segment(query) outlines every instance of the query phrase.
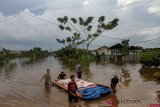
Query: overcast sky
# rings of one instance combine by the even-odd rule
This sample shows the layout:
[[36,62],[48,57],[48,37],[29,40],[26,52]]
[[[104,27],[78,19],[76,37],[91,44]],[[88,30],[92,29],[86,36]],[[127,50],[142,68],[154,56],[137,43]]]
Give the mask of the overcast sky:
[[[107,22],[115,18],[119,18],[119,25],[114,29],[110,31],[106,31],[103,36],[115,38],[122,38],[126,39],[126,38],[130,39],[131,45],[137,45],[145,47],[160,47],[160,39],[155,40],[141,43],[134,43],[136,42],[143,41],[151,39],[160,38],[160,0],[0,0],[0,46],[10,49],[18,50],[23,49],[27,49],[31,48],[35,46],[39,46],[45,49],[49,49],[50,47],[54,50],[59,49],[63,46],[56,42],[56,38],[62,38],[70,34],[60,30],[56,25],[43,21],[33,17],[33,16],[52,22],[59,24],[56,19],[61,16],[76,17],[82,16],[83,17],[94,16],[96,19],[100,16],[106,16]],[[90,49],[94,49],[98,47],[103,45],[110,46],[122,41],[116,39],[111,39],[103,37],[99,37],[97,40],[92,43]],[[27,15],[26,13],[31,14],[32,16]],[[1,21],[8,19],[10,19],[3,22]],[[18,16],[14,16],[18,14]]]

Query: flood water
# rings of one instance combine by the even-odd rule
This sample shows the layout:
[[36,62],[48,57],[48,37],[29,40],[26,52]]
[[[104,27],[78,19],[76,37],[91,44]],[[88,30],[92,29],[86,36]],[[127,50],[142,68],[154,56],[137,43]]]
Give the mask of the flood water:
[[[87,81],[89,81],[109,86],[111,77],[115,74],[119,74],[120,82],[117,87],[117,93],[109,95],[96,100],[90,101],[83,101],[81,100],[77,103],[69,103],[67,93],[54,86],[45,87],[43,82],[41,83],[41,79],[47,68],[51,68],[51,73],[52,81],[56,80],[58,75],[62,71],[66,73],[68,77],[72,74],[76,74],[75,70],[70,68],[64,63],[56,58],[52,57],[47,58],[38,60],[26,58],[19,58],[12,60],[6,65],[0,67],[0,107],[104,107],[107,100],[115,96],[119,101],[130,100],[136,100],[141,102],[137,104],[125,103],[119,102],[116,107],[147,107],[148,104],[158,104],[160,100],[160,86],[158,82],[152,78],[153,75],[152,70],[146,69],[142,69],[140,64],[136,63],[130,63],[123,65],[119,65],[111,63],[105,61],[98,63],[94,63],[96,62],[90,64],[89,70],[84,70],[82,78]],[[160,72],[160,69],[156,69],[159,70]]]

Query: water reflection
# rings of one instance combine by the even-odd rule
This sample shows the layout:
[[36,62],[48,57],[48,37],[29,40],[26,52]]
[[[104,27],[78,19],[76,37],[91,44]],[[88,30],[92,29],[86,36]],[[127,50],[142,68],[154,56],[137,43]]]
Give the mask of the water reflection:
[[51,94],[51,86],[50,85],[46,85],[44,86],[45,90],[44,92],[45,96],[49,98]]
[[131,80],[129,70],[125,67],[122,66],[122,72],[120,74],[120,81],[124,86],[128,87]]
[[81,101],[77,103],[69,103],[69,107],[112,107],[110,106],[118,107],[118,105],[119,105],[117,96],[114,94],[112,94],[108,96],[104,96],[100,99],[89,101]]
[[39,59],[35,58],[20,58],[19,60],[21,65],[23,66],[37,64],[37,63],[41,63],[46,59],[44,58],[37,58]]
[[3,66],[4,67],[0,69],[0,74],[4,75],[6,79],[7,78],[10,78],[14,76],[14,72],[15,72],[17,67],[17,63],[15,62],[10,62],[6,64]]
[[108,60],[99,60],[101,61],[96,61],[96,65],[104,65],[109,64],[110,61]]
[[[139,69],[141,68],[140,64],[132,64],[128,63],[125,65],[120,65],[108,62],[109,61],[103,61],[94,63],[91,63],[89,67],[83,67],[82,79],[93,82],[105,85],[110,85],[110,80],[114,73],[117,73],[121,79],[120,81],[124,87],[117,87],[117,93],[108,96],[104,96],[99,99],[91,101],[81,101],[81,100],[77,103],[69,103],[67,93],[63,92],[57,88],[48,86],[43,86],[43,84],[39,82],[46,69],[49,68],[51,69],[52,81],[56,80],[59,73],[64,71],[69,79],[69,75],[74,74],[76,75],[76,70],[75,66],[70,68],[67,63],[67,62],[59,60],[53,57],[43,59],[32,59],[26,58],[16,59],[3,66],[0,70],[0,78],[7,82],[0,81],[0,86],[4,88],[0,88],[0,107],[3,106],[2,102],[9,102],[17,107],[22,107],[22,105],[18,105],[17,101],[24,104],[24,107],[54,107],[52,106],[59,107],[57,106],[66,107],[98,107],[107,105],[106,101],[114,96],[117,100],[119,98],[134,99],[141,98],[148,102],[149,100],[151,104],[155,99],[160,100],[160,92],[157,91],[156,96],[154,93],[154,97],[150,94],[155,86],[159,89],[158,85],[153,82],[143,82],[143,80],[147,78],[151,78],[154,80],[152,70],[145,68]],[[7,80],[11,79],[9,78],[13,78],[12,82]],[[115,105],[118,107],[120,104]],[[133,94],[137,92],[139,94]],[[3,97],[4,101],[1,100]],[[156,72],[158,71],[153,70]],[[9,97],[4,97],[7,96]]]
[[157,100],[160,104],[160,91],[156,91],[157,96]]
[[144,77],[145,81],[154,81],[158,84],[160,84],[160,81],[156,79],[154,75],[155,73],[160,71],[160,68],[156,69],[157,68],[141,68],[139,71],[139,72],[143,79]]

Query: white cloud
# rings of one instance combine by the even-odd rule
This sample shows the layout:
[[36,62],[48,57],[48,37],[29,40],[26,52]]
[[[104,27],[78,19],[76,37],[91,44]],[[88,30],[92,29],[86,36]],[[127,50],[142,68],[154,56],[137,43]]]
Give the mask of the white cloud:
[[[3,45],[2,42],[5,43],[7,37],[7,41],[10,40],[14,42],[15,41],[21,41],[23,46],[23,42],[29,42],[25,45],[31,45],[30,43],[32,40],[33,44],[33,47],[36,43],[36,45],[40,46],[42,45],[46,46],[47,45],[53,45],[55,42],[56,44],[56,38],[60,37],[64,34],[63,33],[61,34],[59,29],[57,26],[50,23],[47,23],[40,20],[32,17],[24,13],[23,12],[27,12],[27,13],[45,20],[51,20],[51,23],[54,19],[55,21],[57,17],[50,11],[49,10],[44,12],[44,14],[36,16],[35,14],[31,13],[30,12],[28,9],[25,9],[21,14],[15,18],[14,18],[10,20],[0,24],[0,45]],[[7,16],[5,17],[1,12],[0,15],[0,19],[8,18],[13,16]],[[8,45],[13,45],[12,43],[8,43]],[[6,41],[6,43],[5,46],[7,43]],[[35,42],[35,44],[33,43]],[[16,43],[15,44],[16,46]]]
[[151,34],[160,33],[160,26],[156,27],[146,28],[143,30],[142,31],[141,33],[144,34]]
[[132,1],[134,0],[117,0],[117,5],[120,6],[126,6],[134,2]]
[[130,6],[134,3],[139,1],[141,0],[117,0],[117,4],[118,8],[117,11],[124,11],[122,12],[126,11],[130,11]]
[[83,5],[88,5],[90,3],[86,0],[83,2]]
[[157,14],[160,15],[160,1],[158,0],[154,0],[150,5],[148,8],[148,12],[153,14]]
[[[22,11],[32,15],[33,16],[52,22],[57,23],[57,17],[62,16],[77,17],[81,16],[82,17],[92,16],[96,17],[95,19],[101,15],[105,15],[108,22],[114,18],[120,18],[119,24],[116,28],[110,31],[105,31],[104,36],[123,38],[130,38],[130,35],[134,41],[137,41],[147,39],[142,37],[147,34],[154,38],[156,34],[157,36],[160,29],[158,26],[160,26],[157,22],[158,19],[153,20],[155,15],[151,15],[147,16],[147,20],[145,15],[149,12],[151,13],[158,14],[159,10],[160,10],[158,6],[155,2],[151,3],[151,0],[117,0],[117,2],[114,0],[109,1],[103,0],[104,1],[96,0],[69,0],[70,2],[63,0],[51,0],[49,1],[33,5],[29,9],[21,10]],[[52,46],[56,49],[62,47],[56,42],[56,38],[62,38],[63,36],[67,36],[67,32],[62,32],[58,27],[54,25],[40,20],[32,17],[21,12],[21,15],[15,18],[0,24],[0,45],[7,47],[11,47],[15,45],[14,47],[18,47],[18,48],[23,46],[24,48],[32,46],[37,46],[47,47]],[[93,48],[95,44],[98,46],[112,44],[121,41],[110,39],[98,38],[93,44]],[[5,16],[3,10],[3,15],[0,6],[0,21],[13,16],[14,15]],[[92,4],[100,4],[100,5],[73,7],[72,6],[77,6],[83,4],[83,5]],[[143,3],[144,9],[140,9]],[[53,10],[57,8],[63,8],[61,9]],[[41,11],[40,13],[36,13],[37,11]],[[73,8],[64,8],[66,7],[71,7]],[[131,35],[138,35],[137,37]],[[106,4],[101,4],[104,2]],[[148,12],[145,10],[148,9]],[[21,2],[22,8],[23,6]],[[145,21],[141,20],[144,19]],[[153,1],[159,1],[155,0]],[[20,42],[19,43],[14,42]],[[20,2],[15,2],[18,3]]]

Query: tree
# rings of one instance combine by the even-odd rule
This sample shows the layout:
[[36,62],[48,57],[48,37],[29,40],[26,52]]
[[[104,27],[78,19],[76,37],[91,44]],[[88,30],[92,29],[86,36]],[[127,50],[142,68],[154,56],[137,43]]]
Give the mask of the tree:
[[122,53],[125,57],[129,55],[129,39],[123,39],[121,43],[122,47]]
[[68,41],[69,45],[77,47],[76,46],[83,44],[86,46],[87,52],[88,53],[89,48],[90,44],[105,31],[107,30],[111,30],[117,26],[118,24],[119,19],[116,18],[111,21],[107,23],[105,23],[105,16],[103,16],[99,17],[97,21],[97,25],[95,26],[93,26],[93,21],[94,17],[90,16],[85,19],[81,17],[77,18],[70,18],[70,19],[66,16],[62,17],[60,17],[56,20],[58,20],[60,24],[59,27],[61,30],[65,30],[70,32],[71,34],[72,32],[72,36],[70,36],[66,38],[61,40],[59,39],[56,40],[60,43],[66,44],[65,43],[67,40],[67,38],[70,38],[70,42],[69,43]]
[[77,43],[80,39],[80,35],[76,34],[72,34],[74,35],[70,37],[66,37],[65,39],[61,39],[61,40],[57,38],[56,40],[58,40],[56,41],[66,46],[68,46],[72,48],[77,48]]
[[144,47],[136,46],[130,46],[130,48],[128,49],[133,50],[142,50],[143,48]]

